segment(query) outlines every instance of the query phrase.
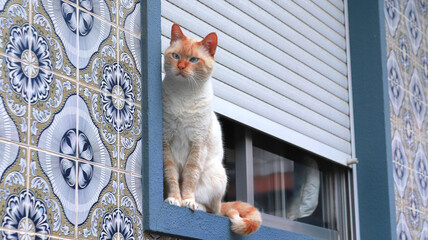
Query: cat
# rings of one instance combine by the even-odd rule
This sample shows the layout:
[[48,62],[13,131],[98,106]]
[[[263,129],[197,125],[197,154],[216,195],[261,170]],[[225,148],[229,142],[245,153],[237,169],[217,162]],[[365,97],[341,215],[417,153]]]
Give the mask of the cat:
[[196,40],[185,36],[177,24],[173,24],[171,31],[171,42],[164,55],[165,76],[162,84],[163,122],[163,144],[164,178],[166,203],[229,217],[232,223],[230,228],[235,232],[241,234],[250,234],[259,229],[262,220],[260,213],[257,209],[249,204],[238,201],[234,202],[221,203],[227,184],[227,177],[225,169],[222,163],[223,157],[223,148],[221,127],[212,108],[213,91],[210,77],[215,63],[214,57],[217,46],[217,33],[210,33],[201,41]]

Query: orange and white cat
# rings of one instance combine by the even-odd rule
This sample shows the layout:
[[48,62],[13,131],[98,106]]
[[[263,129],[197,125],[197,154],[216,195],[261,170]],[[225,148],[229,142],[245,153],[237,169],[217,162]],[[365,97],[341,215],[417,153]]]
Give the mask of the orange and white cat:
[[166,197],[165,202],[171,204],[197,210],[205,211],[220,215],[227,216],[231,219],[231,227],[233,231],[242,234],[249,234],[257,230],[261,224],[261,214],[255,207],[243,202],[236,202],[220,203],[226,190],[227,178],[225,169],[222,163],[223,153],[222,135],[220,125],[212,108],[213,91],[210,77],[215,63],[214,56],[217,46],[217,35],[213,33],[208,34],[201,42],[185,36],[178,25],[174,24],[171,31],[171,43],[165,52],[165,77],[163,81],[163,132],[164,174]]

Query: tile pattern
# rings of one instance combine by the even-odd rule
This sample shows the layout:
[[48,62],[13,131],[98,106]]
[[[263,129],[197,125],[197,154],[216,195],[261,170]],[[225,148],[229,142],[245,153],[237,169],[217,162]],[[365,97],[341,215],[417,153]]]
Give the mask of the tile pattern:
[[387,62],[391,116],[390,115],[391,125],[394,187],[395,191],[397,234],[398,239],[425,239],[428,235],[428,162],[427,158],[428,150],[428,115],[427,111],[428,83],[428,15],[427,10],[428,0],[385,0],[384,8],[387,49]]
[[141,143],[142,126],[141,55],[140,2],[136,0],[7,0],[0,3],[0,153],[0,239],[129,239],[162,238],[155,235],[143,232],[142,192],[141,173],[142,162]]

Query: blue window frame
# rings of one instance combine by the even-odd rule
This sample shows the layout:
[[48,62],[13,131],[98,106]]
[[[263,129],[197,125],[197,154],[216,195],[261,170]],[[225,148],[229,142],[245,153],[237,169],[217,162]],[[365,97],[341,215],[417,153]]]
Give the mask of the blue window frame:
[[[395,239],[395,216],[392,174],[392,167],[389,124],[389,113],[387,85],[385,42],[385,33],[383,19],[383,0],[374,1],[370,0],[348,0],[351,55],[353,74],[354,115],[356,152],[360,162],[357,167],[359,214],[361,225],[357,232],[361,234],[361,239]],[[143,106],[144,110],[143,117],[143,192],[144,230],[164,233],[178,236],[205,239],[317,239],[313,237],[262,226],[260,230],[250,236],[240,237],[230,231],[228,218],[200,212],[193,212],[187,209],[169,205],[163,202],[162,122],[161,83],[161,12],[160,1],[142,0],[142,28]]]

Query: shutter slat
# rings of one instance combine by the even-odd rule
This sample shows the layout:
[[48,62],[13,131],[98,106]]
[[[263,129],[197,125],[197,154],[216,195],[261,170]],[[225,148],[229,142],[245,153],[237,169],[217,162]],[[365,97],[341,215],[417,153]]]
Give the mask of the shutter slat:
[[345,24],[345,18],[344,13],[343,11],[338,9],[338,8],[328,1],[326,0],[322,1],[321,0],[317,1],[314,1],[315,4],[322,9],[328,14],[329,14],[333,17],[338,21],[343,24]]
[[345,10],[344,9],[344,4],[343,0],[329,0],[329,2],[333,4],[335,7],[341,11]]
[[[336,32],[342,36],[345,36],[345,29],[343,21],[342,23],[341,23],[319,7],[313,2],[308,0],[299,0],[295,1],[293,0],[294,2],[307,12],[309,13],[317,19],[321,21]],[[344,15],[343,12],[342,15]]]
[[265,1],[251,0],[254,4],[267,11],[273,16],[282,22],[312,41],[316,44],[330,53],[342,61],[346,63],[346,54],[343,48],[340,47],[336,44],[330,39],[316,31],[296,17],[291,13],[274,3],[270,1]]

